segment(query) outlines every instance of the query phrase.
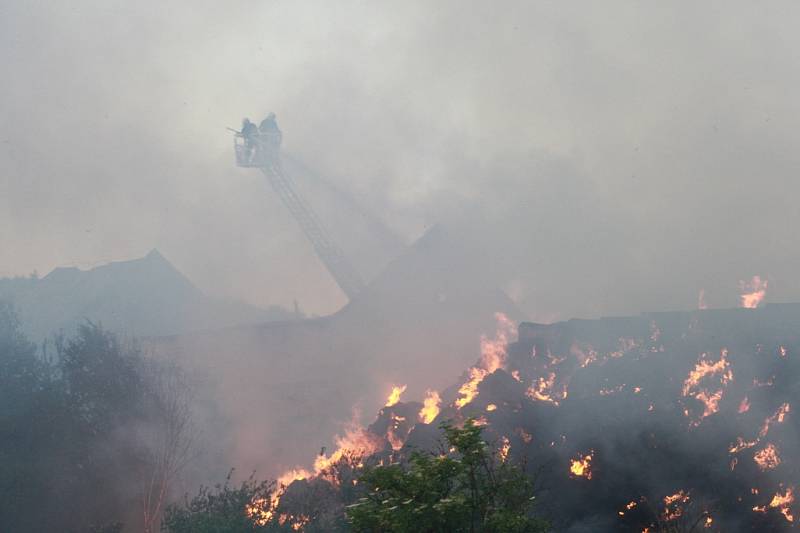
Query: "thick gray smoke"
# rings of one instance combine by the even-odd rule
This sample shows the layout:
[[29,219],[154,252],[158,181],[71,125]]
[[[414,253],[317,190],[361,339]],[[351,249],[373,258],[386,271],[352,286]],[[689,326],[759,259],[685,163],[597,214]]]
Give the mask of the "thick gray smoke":
[[[299,303],[309,312],[323,314],[337,309],[344,301],[288,215],[258,173],[234,168],[225,126],[237,126],[240,118],[276,111],[285,133],[285,148],[356,199],[409,242],[439,222],[485,249],[486,266],[531,317],[538,320],[693,307],[702,287],[711,306],[735,304],[738,280],[757,274],[770,278],[770,301],[800,299],[800,283],[795,274],[800,252],[792,243],[798,215],[796,97],[797,5],[773,2],[768,10],[747,2],[677,2],[656,6],[624,2],[570,5],[539,2],[402,4],[230,2],[78,2],[47,4],[0,1],[0,102],[0,273],[6,275],[143,255],[155,246],[205,290],[262,305]],[[346,240],[352,227],[333,227],[345,247],[359,248]]]

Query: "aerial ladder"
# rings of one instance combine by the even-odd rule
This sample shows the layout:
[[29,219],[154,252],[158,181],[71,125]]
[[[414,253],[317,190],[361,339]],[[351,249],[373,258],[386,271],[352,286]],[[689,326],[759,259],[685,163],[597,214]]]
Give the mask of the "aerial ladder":
[[298,192],[293,181],[284,171],[281,162],[280,144],[283,136],[276,125],[273,130],[263,131],[255,131],[250,134],[236,132],[234,136],[234,147],[237,166],[247,168],[259,168],[268,180],[273,189],[287,208],[311,243],[317,255],[348,299],[352,301],[364,290],[365,284],[358,272],[343,254],[310,206]]

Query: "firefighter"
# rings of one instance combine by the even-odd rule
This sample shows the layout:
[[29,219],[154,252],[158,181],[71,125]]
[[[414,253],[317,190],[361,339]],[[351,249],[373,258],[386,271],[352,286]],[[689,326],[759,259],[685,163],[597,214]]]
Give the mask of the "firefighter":
[[260,122],[259,129],[260,133],[264,136],[271,145],[277,149],[280,145],[282,141],[282,133],[277,124],[275,113],[269,113],[267,117]]
[[249,164],[252,160],[254,151],[257,146],[257,137],[259,133],[258,127],[247,118],[244,118],[242,122],[241,134],[245,142],[245,159]]

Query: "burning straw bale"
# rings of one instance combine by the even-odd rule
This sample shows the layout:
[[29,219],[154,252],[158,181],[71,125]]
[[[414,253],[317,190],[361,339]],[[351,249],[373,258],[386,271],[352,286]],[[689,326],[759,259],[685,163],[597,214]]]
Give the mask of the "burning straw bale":
[[408,460],[410,450],[436,450],[443,440],[435,422],[449,420],[458,425],[472,416],[500,460],[522,465],[536,480],[537,513],[545,514],[557,531],[727,531],[742,530],[779,531],[794,526],[800,507],[795,502],[800,464],[795,450],[800,449],[800,428],[795,412],[800,389],[800,306],[767,306],[763,308],[654,314],[622,319],[576,320],[550,325],[521,324],[516,343],[507,332],[483,344],[486,351],[479,362],[449,389],[437,393],[436,414],[426,423],[419,420],[423,403],[397,401],[384,408],[368,430],[385,443],[366,460],[386,464]]

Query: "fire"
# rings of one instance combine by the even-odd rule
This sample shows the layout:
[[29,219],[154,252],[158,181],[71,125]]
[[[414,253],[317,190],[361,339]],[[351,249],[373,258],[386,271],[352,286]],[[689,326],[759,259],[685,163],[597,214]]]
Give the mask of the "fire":
[[738,414],[742,414],[750,410],[750,404],[749,400],[747,396],[745,396],[741,402],[738,408]]
[[570,466],[570,475],[577,477],[584,477],[589,480],[592,479],[592,475],[591,464],[594,452],[590,450],[589,454],[583,456],[579,454],[578,459],[572,459]]
[[[315,460],[313,473],[301,468],[292,469],[277,478],[277,489],[268,498],[259,498],[255,499],[245,506],[245,513],[256,525],[265,526],[274,518],[275,512],[286,489],[293,481],[310,478],[314,476],[323,475],[327,469],[348,454],[358,454],[369,455],[375,453],[383,447],[384,441],[378,436],[368,432],[355,421],[351,421],[343,436],[337,436],[335,440],[338,448],[331,456],[320,455]],[[276,517],[280,525],[289,525],[293,530],[300,531],[310,521],[310,517],[303,515],[294,516],[282,514]],[[396,424],[405,418],[396,416],[392,418]],[[391,426],[388,433],[392,433]],[[395,442],[390,443],[395,446]]]
[[768,434],[771,424],[776,423],[783,423],[787,414],[790,412],[790,404],[786,403],[783,403],[774,414],[766,419],[759,433],[759,438],[763,438]]
[[506,350],[510,339],[517,334],[516,326],[505,314],[497,312],[495,316],[497,323],[497,329],[494,339],[489,339],[484,334],[481,338],[481,357],[478,365],[470,368],[468,380],[459,389],[459,397],[454,404],[459,409],[473,401],[478,394],[478,387],[485,377],[499,369],[504,368],[506,356]]
[[[699,419],[692,422],[692,426],[697,426],[705,418],[719,411],[719,403],[724,393],[724,388],[734,377],[727,357],[728,353],[727,349],[723,348],[720,353],[720,358],[716,363],[711,363],[705,359],[707,354],[701,354],[700,358],[694,368],[689,374],[684,382],[682,392],[684,397],[691,396],[704,404],[704,410]],[[701,387],[701,382],[715,376],[719,379],[720,387],[712,393]]]
[[670,521],[678,518],[683,515],[683,510],[682,505],[688,503],[690,499],[689,493],[683,490],[680,490],[673,495],[665,496],[663,500],[665,508],[661,518],[665,521]]
[[628,352],[638,347],[640,343],[636,339],[623,337],[618,338],[618,350],[610,352],[608,355],[613,358],[619,358],[624,356]]
[[618,515],[624,518],[625,512],[633,509],[639,504],[635,501],[632,501],[627,504],[626,505],[624,510],[622,510],[618,511]]
[[504,463],[507,459],[510,451],[510,441],[507,437],[503,436],[501,439],[501,445],[498,452],[501,459]]
[[[784,402],[777,410],[774,414],[766,419],[763,424],[756,439],[751,441],[745,441],[742,437],[738,437],[736,443],[729,448],[729,453],[733,454],[755,446],[760,443],[761,439],[765,438],[769,432],[770,426],[774,423],[783,423],[787,414],[790,412],[790,404]],[[780,464],[780,459],[773,444],[769,444],[762,450],[755,455],[754,459],[761,469],[765,470],[774,468]]]
[[317,456],[314,463],[315,474],[319,474],[341,459],[348,453],[357,453],[367,455],[373,454],[382,448],[384,443],[381,438],[367,431],[357,423],[351,422],[344,435],[334,437],[338,449],[329,456],[323,455]]
[[651,334],[650,335],[650,339],[653,343],[658,342],[661,336],[661,331],[656,322],[651,320],[650,327]]
[[734,454],[739,452],[745,449],[751,448],[758,444],[759,440],[757,439],[753,441],[745,441],[742,437],[738,437],[736,444],[731,445],[729,449],[729,453]]
[[295,531],[302,531],[304,527],[311,521],[311,517],[304,515],[299,515],[292,518],[291,528]]
[[[695,398],[704,404],[704,411],[701,418],[705,418],[710,415],[716,413],[719,409],[718,405],[723,395],[723,391],[721,389],[709,394],[707,391],[701,391],[696,394]],[[698,420],[695,424],[699,424]]]
[[499,312],[494,314],[497,321],[497,329],[494,339],[489,339],[485,336],[481,336],[481,366],[490,374],[504,366],[507,353],[506,350],[511,338],[517,335],[517,329],[515,324],[504,314]]
[[777,449],[774,444],[768,443],[765,448],[759,451],[754,454],[754,459],[760,470],[764,471],[773,469],[782,463]]
[[[257,498],[245,506],[245,511],[247,515],[256,525],[263,526],[267,525],[274,515],[274,509],[276,509],[285,490],[293,481],[312,477],[312,474],[306,470],[301,468],[291,469],[276,479],[276,490],[271,494],[269,499],[263,498]],[[283,514],[279,519],[283,518],[285,522],[286,517]]]
[[440,404],[441,400],[438,391],[428,390],[425,398],[423,401],[423,407],[420,411],[418,416],[420,421],[426,424],[430,424],[440,412]]
[[740,307],[753,309],[759,307],[763,300],[768,286],[768,280],[756,275],[751,278],[749,282],[741,281],[739,283],[741,292],[740,299]]
[[400,423],[405,421],[405,417],[400,416],[392,414],[391,418],[392,422],[390,426],[388,427],[386,437],[393,449],[394,450],[398,450],[402,448],[404,443],[403,438],[399,437],[395,432],[399,427]]
[[793,488],[787,488],[784,494],[778,493],[777,492],[769,504],[769,507],[779,509],[788,522],[793,522],[794,518],[790,511],[790,506],[794,501]]
[[[257,498],[245,506],[245,510],[247,517],[251,519],[257,526],[266,526],[272,517],[273,513],[270,501],[265,498]],[[277,505],[277,500],[273,495],[273,499],[275,499]]]
[[460,409],[465,405],[469,404],[478,394],[478,387],[480,383],[489,372],[481,368],[473,367],[469,371],[469,380],[461,386],[458,391],[460,396],[455,403],[456,407]]
[[498,407],[494,404],[488,404],[486,407],[486,411],[489,412],[495,411],[497,408]]
[[526,391],[526,395],[533,400],[543,401],[552,403],[557,406],[559,405],[559,400],[563,400],[568,396],[565,385],[559,394],[554,393],[556,378],[555,372],[549,372],[547,377],[539,376],[536,382]]
[[408,385],[404,385],[400,386],[393,386],[390,394],[387,399],[385,407],[392,407],[398,403],[402,394],[406,389]]
[[296,468],[288,471],[282,475],[278,477],[277,482],[278,487],[285,487],[289,485],[294,481],[299,480],[306,479],[312,477],[312,473],[302,468]]
[[585,368],[598,360],[598,352],[588,345],[585,348],[576,342],[571,345],[570,350],[571,354],[575,356],[580,364],[581,368]]

